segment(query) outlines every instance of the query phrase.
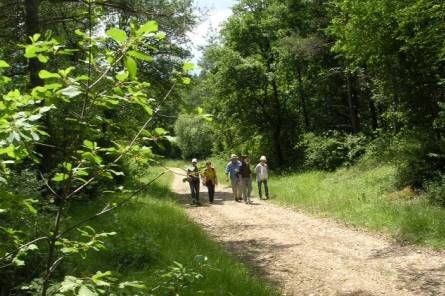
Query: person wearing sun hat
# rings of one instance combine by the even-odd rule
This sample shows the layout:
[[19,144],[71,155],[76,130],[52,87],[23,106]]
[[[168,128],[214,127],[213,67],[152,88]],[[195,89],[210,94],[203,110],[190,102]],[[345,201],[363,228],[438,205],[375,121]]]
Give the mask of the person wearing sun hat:
[[239,180],[239,171],[241,166],[241,162],[238,160],[238,156],[236,154],[232,154],[230,160],[227,165],[225,170],[226,178],[227,182],[230,179],[233,194],[235,201],[241,201],[241,196]]
[[199,197],[200,187],[200,177],[199,170],[197,165],[198,161],[195,157],[193,160],[192,158],[192,167],[188,168],[187,171],[187,178],[190,186],[192,201],[192,205],[200,205]]
[[267,160],[266,156],[262,156],[261,155],[259,164],[257,165],[255,169],[258,186],[259,196],[261,200],[262,198],[262,187],[264,184],[264,188],[266,199],[270,198],[269,197],[268,182],[268,171]]

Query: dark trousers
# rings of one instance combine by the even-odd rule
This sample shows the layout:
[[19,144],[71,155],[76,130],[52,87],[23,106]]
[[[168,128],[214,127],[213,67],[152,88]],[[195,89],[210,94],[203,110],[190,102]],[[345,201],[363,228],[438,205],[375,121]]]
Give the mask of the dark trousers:
[[211,204],[214,200],[215,190],[215,185],[213,184],[208,184],[206,185],[208,189],[209,202],[211,202]]
[[194,204],[199,202],[199,198],[200,184],[199,180],[197,181],[193,181],[189,182],[190,186],[192,199],[192,203]]
[[260,198],[262,198],[262,184],[264,184],[264,189],[266,198],[268,198],[269,197],[268,182],[267,180],[262,180],[264,181],[258,181],[258,189]]

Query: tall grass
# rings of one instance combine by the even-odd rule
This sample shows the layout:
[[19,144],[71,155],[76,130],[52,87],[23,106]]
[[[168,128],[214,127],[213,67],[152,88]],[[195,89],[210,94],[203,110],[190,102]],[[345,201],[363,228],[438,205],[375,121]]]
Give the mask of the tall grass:
[[[92,273],[98,270],[110,270],[118,274],[122,279],[143,281],[149,287],[154,287],[162,280],[161,276],[166,268],[176,261],[192,269],[197,267],[194,259],[196,255],[203,255],[208,257],[211,267],[206,270],[203,278],[196,281],[191,288],[184,290],[180,295],[278,295],[276,291],[269,287],[251,274],[246,266],[233,257],[226,253],[222,247],[208,237],[200,227],[189,219],[169,188],[171,181],[171,175],[162,178],[144,194],[140,195],[137,200],[129,205],[118,210],[112,214],[94,222],[94,227],[101,231],[116,231],[118,235],[107,240],[107,251],[92,253],[84,260],[75,259],[64,266],[71,274],[84,275]],[[106,199],[91,201],[89,206],[80,203],[72,207],[71,211],[75,218],[79,220],[91,214],[110,200]],[[160,169],[156,169],[147,173],[143,181],[149,180]]]
[[431,205],[425,197],[409,193],[410,189],[404,189],[409,192],[397,191],[394,185],[396,181],[396,167],[388,164],[371,167],[363,163],[351,168],[346,168],[330,173],[317,171],[292,174],[280,177],[273,177],[270,181],[270,190],[274,201],[285,204],[295,206],[316,215],[334,217],[348,224],[384,233],[388,233],[398,239],[414,243],[422,244],[438,248],[445,248],[445,209]]

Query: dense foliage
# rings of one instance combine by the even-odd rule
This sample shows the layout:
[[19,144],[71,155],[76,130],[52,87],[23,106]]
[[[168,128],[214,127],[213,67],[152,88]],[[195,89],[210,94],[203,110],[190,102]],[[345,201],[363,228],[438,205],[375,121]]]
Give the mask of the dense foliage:
[[[261,152],[267,154],[274,167],[302,167],[332,169],[344,164],[352,164],[365,150],[377,157],[390,154],[399,165],[399,184],[423,186],[426,180],[440,178],[445,162],[443,127],[445,88],[445,3],[435,0],[320,0],[314,1],[292,0],[241,0],[233,9],[233,14],[225,24],[219,39],[208,46],[203,60],[200,86],[206,107],[214,116],[214,123],[220,134],[216,139],[224,150],[236,150],[257,155]],[[257,144],[250,144],[253,138]]]
[[[74,269],[64,272],[64,262],[71,256],[85,257],[89,252],[105,250],[107,238],[117,235],[116,231],[104,232],[88,226],[89,222],[130,202],[140,188],[124,188],[132,174],[127,163],[145,165],[154,159],[151,147],[156,146],[167,134],[168,123],[158,118],[159,113],[169,113],[182,86],[191,83],[188,74],[193,65],[183,62],[187,52],[176,45],[194,21],[189,2],[179,3],[182,10],[174,9],[168,2],[151,9],[145,1],[33,1],[7,1],[2,8],[12,13],[1,20],[5,26],[11,21],[16,31],[8,32],[2,38],[8,39],[1,48],[0,73],[0,88],[2,95],[0,102],[0,237],[0,295],[112,295],[116,293],[128,293],[133,295],[146,292],[146,287],[138,281],[121,281],[108,271],[95,271],[91,274],[76,273]],[[73,222],[69,209],[73,202],[99,198],[105,193],[117,196],[103,203],[103,207],[89,217],[77,222]],[[149,19],[152,10],[163,14],[169,12],[169,21],[181,20],[182,28],[165,26],[165,31],[159,31],[159,23]],[[126,198],[117,198],[125,192]]]

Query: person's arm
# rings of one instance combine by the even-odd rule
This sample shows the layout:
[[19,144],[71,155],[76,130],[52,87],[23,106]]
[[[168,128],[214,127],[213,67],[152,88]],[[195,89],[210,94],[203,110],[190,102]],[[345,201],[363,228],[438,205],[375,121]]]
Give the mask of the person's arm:
[[215,178],[215,185],[218,185],[218,180],[217,173],[215,168],[213,168],[213,170]]
[[230,163],[228,163],[225,170],[226,179],[227,183],[229,179],[229,171]]

